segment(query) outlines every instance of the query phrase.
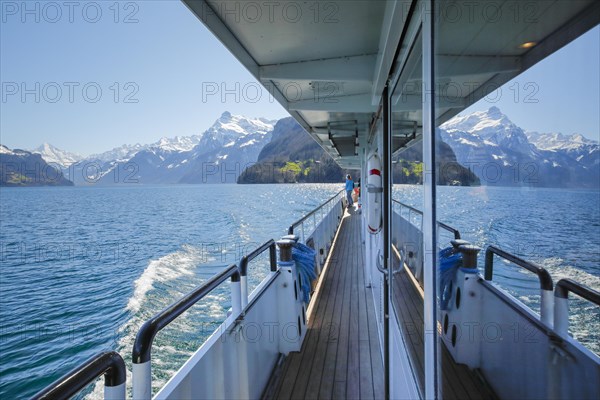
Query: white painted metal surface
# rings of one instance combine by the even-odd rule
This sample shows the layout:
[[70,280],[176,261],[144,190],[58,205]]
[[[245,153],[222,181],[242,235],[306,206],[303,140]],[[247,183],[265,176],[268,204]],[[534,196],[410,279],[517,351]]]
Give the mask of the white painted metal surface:
[[276,320],[279,326],[281,331],[278,349],[280,353],[286,355],[293,351],[299,351],[306,333],[306,324],[304,306],[301,296],[301,290],[298,277],[298,273],[294,262],[279,262],[281,282],[276,286],[277,290],[278,311]]
[[241,300],[241,309],[245,309],[248,303],[248,280],[247,276],[241,276],[240,279]]
[[561,336],[566,337],[568,336],[569,318],[569,302],[568,298],[554,297],[554,328]]
[[242,297],[241,286],[240,281],[231,281],[230,284],[231,297],[232,311],[231,316],[237,317],[242,311]]
[[104,399],[107,400],[125,400],[126,398],[126,382],[125,382],[120,385],[111,387],[109,386],[105,386],[104,389]]
[[133,363],[132,366],[132,393],[134,399],[146,400],[151,398],[152,393],[151,382],[152,382],[151,375],[151,362],[149,361],[144,363],[139,364]]
[[551,327],[554,325],[554,302],[555,304],[554,294],[552,290],[541,290],[541,296],[540,315],[541,321],[545,323]]
[[[293,289],[290,271],[279,270],[276,274],[271,275],[256,288],[250,297],[249,306],[246,310],[243,320],[237,322],[228,318],[157,394],[156,399],[185,399],[216,398],[220,399],[243,398],[258,398],[264,389],[282,349],[298,348],[301,343],[297,333],[297,321],[292,321],[294,302],[286,301],[291,295],[293,299]],[[288,315],[286,322],[279,315]]]
[[441,311],[442,337],[449,352],[457,363],[464,364],[472,369],[480,367],[481,361],[480,347],[476,344],[482,340],[479,322],[482,315],[483,300],[481,291],[482,287],[477,282],[479,278],[477,273],[467,273],[459,269],[451,285],[451,296],[448,302],[446,311]]

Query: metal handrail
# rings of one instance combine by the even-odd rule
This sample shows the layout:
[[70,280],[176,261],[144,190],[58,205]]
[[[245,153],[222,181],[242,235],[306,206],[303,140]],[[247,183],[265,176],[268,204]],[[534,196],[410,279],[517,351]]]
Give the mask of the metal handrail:
[[600,292],[582,285],[570,279],[566,278],[561,280],[556,284],[555,291],[555,296],[561,298],[568,299],[568,293],[571,292],[599,306],[600,306]]
[[461,239],[461,237],[460,232],[456,229],[444,223],[440,222],[437,223],[439,227],[448,231],[454,235],[454,239]]
[[342,189],[333,196],[323,203],[304,216],[298,220],[291,224],[288,230],[288,234],[293,234],[294,232],[294,228],[298,226],[315,214],[329,203],[337,198],[344,190]]
[[392,202],[399,204],[400,206],[408,209],[415,212],[420,215],[422,216],[423,212],[416,208],[401,202],[395,199],[392,199]]
[[275,273],[277,270],[277,257],[275,240],[271,239],[253,251],[249,254],[242,257],[239,263],[241,279],[240,284],[240,297],[242,313],[243,315],[248,304],[248,288],[247,271],[249,262],[251,261],[268,249],[269,251],[270,269],[271,273]]
[[169,306],[151,319],[145,322],[138,332],[133,346],[132,357],[133,364],[141,364],[150,361],[151,357],[151,348],[155,335],[193,305],[199,301],[230,277],[233,282],[239,282],[240,278],[240,272],[237,264],[232,264],[220,273],[211,278],[200,287],[189,293],[178,301]]
[[107,351],[98,354],[92,357],[57,380],[46,388],[34,395],[32,399],[41,400],[41,399],[48,400],[63,399],[72,397],[103,374],[106,388],[114,388],[123,385],[120,397],[125,398],[126,367],[123,359],[116,351]]
[[554,315],[554,328],[556,332],[565,337],[569,336],[568,330],[569,328],[569,292],[571,292],[599,306],[600,306],[600,292],[580,284],[570,279],[561,279],[556,285],[554,293],[555,300]]
[[[441,222],[437,222],[438,227],[439,227],[448,231],[453,234],[455,239],[461,239],[461,237],[460,232],[456,229],[446,224]],[[423,213],[419,210],[418,209],[401,202],[395,199],[391,199],[393,203],[397,203],[401,208],[403,207],[408,209],[408,210],[416,213],[422,217]]]
[[540,282],[540,289],[551,291],[553,288],[552,278],[546,269],[534,263],[522,259],[494,246],[488,246],[485,255],[485,280],[491,281],[493,277],[493,264],[494,254],[495,254],[507,260],[536,274]]
[[247,271],[248,263],[257,257],[269,248],[270,254],[270,269],[273,273],[277,270],[276,247],[275,240],[271,239],[247,255],[243,256],[240,261],[239,265],[240,269],[240,275],[243,277],[247,276]]

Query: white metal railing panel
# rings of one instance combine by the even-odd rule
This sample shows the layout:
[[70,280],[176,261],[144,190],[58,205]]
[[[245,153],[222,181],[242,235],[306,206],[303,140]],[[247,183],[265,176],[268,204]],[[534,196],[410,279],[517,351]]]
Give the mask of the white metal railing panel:
[[[287,282],[292,276],[283,268],[277,273],[272,275],[254,290],[243,318],[239,320],[227,319],[192,356],[160,391],[155,399],[210,399],[259,398],[266,386],[283,347],[299,349],[302,343],[298,331],[293,288],[294,282]],[[283,322],[280,315],[288,315],[287,322]]]

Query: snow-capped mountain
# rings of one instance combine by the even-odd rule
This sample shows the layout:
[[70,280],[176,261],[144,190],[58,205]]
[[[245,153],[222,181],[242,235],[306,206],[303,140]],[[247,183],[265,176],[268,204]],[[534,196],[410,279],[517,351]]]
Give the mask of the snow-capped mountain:
[[246,167],[257,161],[260,151],[270,141],[272,132],[276,122],[263,119],[250,119],[245,117],[232,115],[228,112],[224,112],[218,120],[204,133],[200,142],[191,152],[193,156],[188,170],[182,178],[180,182],[189,183],[197,183],[218,182],[235,183],[238,177]]
[[5,146],[0,144],[0,186],[71,186],[74,184],[65,178],[59,169],[55,168],[55,165],[46,163],[40,154],[18,149],[12,150]]
[[89,156],[67,165],[63,168],[64,174],[78,184],[161,183],[180,183],[235,182],[237,177],[249,163],[255,162],[261,149],[270,139],[275,121],[249,118],[224,112],[214,124],[201,135],[185,136],[177,136],[173,138],[164,137],[154,143],[146,144],[124,145],[106,152]]
[[176,136],[172,138],[163,137],[157,142],[149,144],[139,144],[139,143],[132,145],[125,144],[121,146],[105,152],[97,154],[93,154],[85,158],[88,159],[99,160],[104,162],[108,162],[116,160],[122,161],[131,159],[134,156],[139,152],[151,148],[160,149],[167,151],[175,152],[177,151],[181,152],[190,151],[200,142],[202,135],[193,135],[191,136]]
[[62,169],[68,168],[68,167],[73,164],[85,158],[78,154],[66,151],[59,149],[52,145],[48,143],[44,143],[30,152],[40,154],[47,163],[52,164],[61,168]]
[[585,147],[598,145],[598,142],[586,138],[580,134],[564,135],[560,133],[542,133],[529,131],[525,133],[529,141],[541,150],[576,150]]
[[442,125],[440,131],[442,139],[451,146],[456,154],[458,162],[472,170],[481,180],[482,184],[497,185],[513,185],[557,187],[600,187],[600,176],[599,147],[597,143],[578,135],[565,136],[560,134],[542,134],[534,132],[526,132],[515,124],[495,106],[488,110],[476,112],[465,116],[457,116]]
[[600,163],[600,147],[598,142],[586,138],[580,134],[566,135],[559,133],[549,133],[525,132],[529,141],[541,150],[546,150],[556,152],[563,152],[583,165],[589,168],[596,166]]
[[221,116],[202,136],[196,150],[195,155],[208,154],[222,148],[226,148],[238,145],[238,147],[252,146],[254,143],[262,141],[272,130],[276,121],[269,121],[262,119],[251,119],[241,116],[234,116],[226,111]]
[[108,151],[101,153],[97,154],[93,154],[85,158],[87,160],[98,160],[104,162],[108,162],[116,160],[121,160],[119,161],[127,160],[134,156],[138,152],[147,148],[150,145],[143,145],[138,143],[133,145],[128,145],[126,144]]

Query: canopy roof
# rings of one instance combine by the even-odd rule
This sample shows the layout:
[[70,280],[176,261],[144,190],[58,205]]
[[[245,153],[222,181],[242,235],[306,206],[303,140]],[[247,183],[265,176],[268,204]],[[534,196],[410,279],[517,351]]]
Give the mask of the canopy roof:
[[[208,1],[183,0],[190,9],[276,99],[343,168],[360,168],[359,150],[368,138],[369,127],[379,107],[382,92],[392,70],[400,70],[398,81],[406,90],[393,101],[394,119],[408,131],[419,133],[421,124],[421,65],[419,24],[422,8],[419,1],[344,1],[304,2],[280,0],[276,2]],[[514,77],[600,23],[600,1],[586,0],[473,2],[467,1],[441,1],[436,28],[441,33],[436,38],[437,88],[452,95],[438,97],[438,123],[444,122]],[[397,148],[407,142],[399,140]]]

